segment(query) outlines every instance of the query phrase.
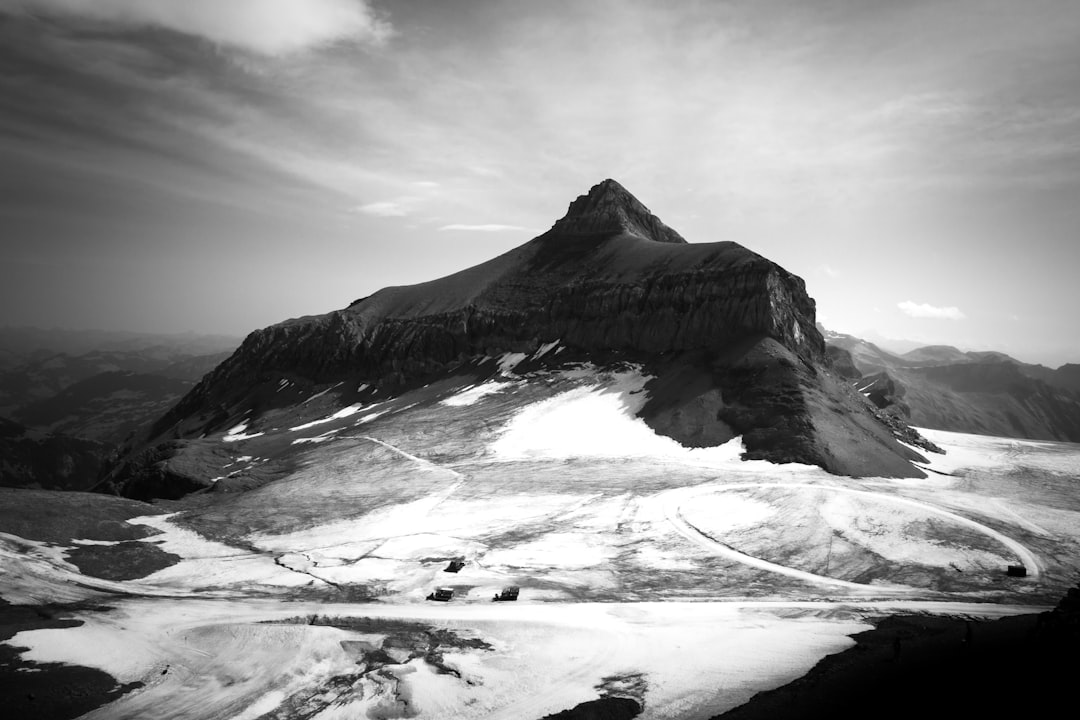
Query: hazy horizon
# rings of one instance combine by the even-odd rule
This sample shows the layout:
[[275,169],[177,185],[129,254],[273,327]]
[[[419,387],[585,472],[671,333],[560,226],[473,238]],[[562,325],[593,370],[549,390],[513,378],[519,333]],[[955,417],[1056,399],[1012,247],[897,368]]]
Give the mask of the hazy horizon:
[[0,0],[0,226],[4,237],[0,325],[240,335],[288,318],[331,311],[382,287],[427,281],[487,260],[545,231],[590,185],[612,176],[690,242],[737,241],[805,279],[823,325],[838,332],[1002,352],[1051,367],[1080,360],[1080,287],[1073,277],[1080,264],[1080,75],[1080,5],[1066,0],[871,2],[559,3],[324,0],[236,0],[225,11],[215,2]]

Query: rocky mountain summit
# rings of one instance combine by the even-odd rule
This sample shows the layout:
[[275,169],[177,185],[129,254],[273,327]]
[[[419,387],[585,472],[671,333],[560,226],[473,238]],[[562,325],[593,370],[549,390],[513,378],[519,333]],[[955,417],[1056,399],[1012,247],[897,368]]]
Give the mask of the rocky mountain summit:
[[[266,411],[295,404],[342,381],[357,381],[387,396],[449,374],[493,372],[491,359],[506,353],[535,354],[543,345],[559,344],[558,362],[632,362],[642,364],[654,378],[642,416],[656,431],[691,446],[716,445],[741,434],[750,458],[818,464],[833,472],[858,475],[921,476],[918,454],[899,444],[864,399],[830,371],[823,337],[815,326],[815,306],[802,280],[769,260],[733,242],[687,243],[617,182],[609,178],[575,200],[549,231],[497,258],[446,277],[417,285],[385,288],[336,312],[286,321],[251,334],[236,352],[207,376],[147,434],[148,446],[217,434],[245,417],[255,422]],[[114,490],[137,493],[141,470],[135,455],[109,479]],[[352,399],[342,391],[341,404]]]
[[580,235],[629,234],[659,242],[687,244],[686,239],[665,225],[623,187],[614,180],[608,179],[595,186],[587,195],[579,196],[570,206],[566,215],[554,224],[550,232],[563,236]]

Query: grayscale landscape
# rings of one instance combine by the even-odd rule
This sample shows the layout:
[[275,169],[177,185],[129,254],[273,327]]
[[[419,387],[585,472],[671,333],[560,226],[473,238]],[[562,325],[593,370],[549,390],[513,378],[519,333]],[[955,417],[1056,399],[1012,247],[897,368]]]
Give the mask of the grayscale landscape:
[[1052,0],[1019,7],[993,3],[726,3],[672,7],[628,0],[553,9],[492,0],[451,4],[365,0],[239,0],[227,13],[210,2],[17,0],[0,5],[0,222],[5,239],[0,358],[0,701],[13,718],[197,720],[506,719],[537,720],[1045,717],[1069,703],[1080,625],[1080,328],[1074,319],[1080,93],[1073,76],[1080,12]]

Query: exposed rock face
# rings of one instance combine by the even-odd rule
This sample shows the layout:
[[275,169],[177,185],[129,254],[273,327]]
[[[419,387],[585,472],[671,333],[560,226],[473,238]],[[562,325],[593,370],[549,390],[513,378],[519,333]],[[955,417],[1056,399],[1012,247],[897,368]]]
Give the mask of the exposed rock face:
[[847,379],[853,379],[861,377],[862,374],[856,366],[850,351],[832,344],[827,344],[827,355],[832,369],[840,376]]
[[773,338],[750,338],[734,344],[721,353],[710,353],[703,359],[685,355],[672,362],[676,369],[660,367],[642,416],[653,429],[688,446],[715,445],[741,435],[747,450],[746,459],[815,464],[837,474],[864,476],[923,476],[909,464],[926,459],[894,442],[902,429],[906,441],[917,433],[876,413],[866,400],[840,378],[819,365],[807,363]]
[[857,384],[866,397],[879,409],[893,411],[905,418],[910,417],[911,409],[903,400],[906,390],[903,385],[898,383],[888,372],[883,371],[872,375],[865,376]]
[[570,206],[567,214],[552,227],[551,232],[564,236],[628,233],[659,242],[686,244],[686,240],[673,230],[665,225],[615,180],[608,179],[594,187],[587,195],[579,196]]
[[[823,392],[827,360],[824,340],[815,326],[815,306],[801,279],[759,255],[731,242],[690,244],[665,225],[615,181],[605,180],[577,199],[548,232],[497,258],[447,277],[413,286],[386,288],[341,310],[320,316],[290,320],[251,334],[239,349],[154,426],[151,437],[185,438],[221,430],[245,411],[299,400],[265,388],[285,376],[301,386],[352,379],[390,390],[444,374],[477,357],[534,350],[556,340],[574,357],[628,359],[644,363],[655,372],[695,376],[702,392],[690,398],[683,389],[658,399],[647,418],[657,430],[693,444],[717,444],[736,434],[744,435],[752,456],[784,461],[816,462],[836,472],[921,476],[907,461],[914,458],[873,417],[871,408],[842,383]],[[853,447],[870,462],[842,460],[851,453],[834,447],[845,433],[822,436],[824,417],[809,412],[808,397],[821,392],[843,407],[837,411],[859,426],[851,431]]]

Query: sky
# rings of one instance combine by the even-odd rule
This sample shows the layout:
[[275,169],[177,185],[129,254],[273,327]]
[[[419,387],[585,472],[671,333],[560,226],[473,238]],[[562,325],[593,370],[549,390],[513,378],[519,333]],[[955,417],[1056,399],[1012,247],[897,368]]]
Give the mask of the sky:
[[680,2],[459,0],[0,0],[0,325],[243,334],[287,318],[331,311],[384,287],[434,279],[493,257],[549,229],[573,199],[604,178],[613,177],[690,242],[736,241],[804,278],[826,328],[857,335],[1005,351],[1022,360],[1056,366],[1080,357],[1080,3],[1070,0],[690,0]]

